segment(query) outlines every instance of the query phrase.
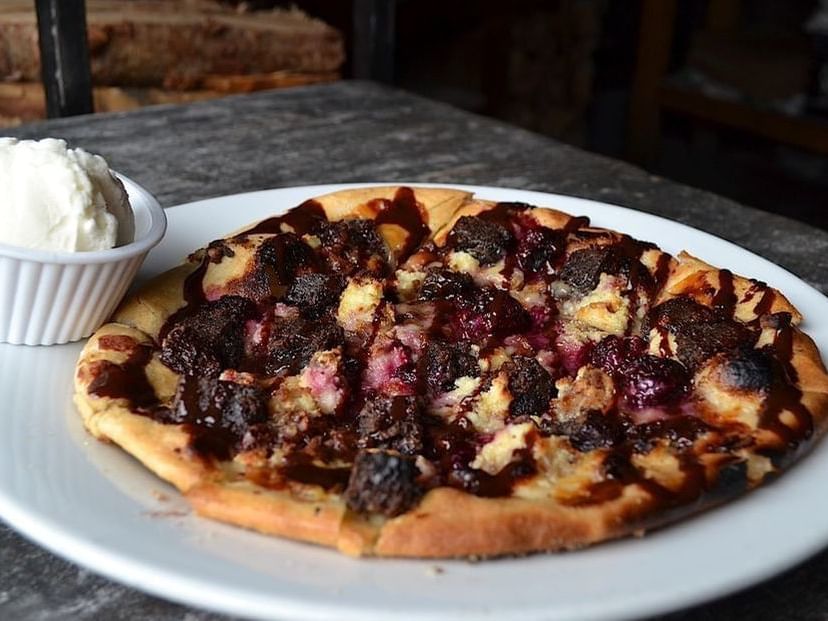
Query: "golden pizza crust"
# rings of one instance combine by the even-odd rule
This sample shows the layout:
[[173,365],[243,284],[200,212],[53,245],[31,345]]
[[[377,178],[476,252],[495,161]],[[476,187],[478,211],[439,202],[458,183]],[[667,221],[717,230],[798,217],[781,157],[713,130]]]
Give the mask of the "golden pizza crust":
[[[669,277],[656,302],[657,303],[682,295],[689,295],[702,305],[711,306],[714,295],[721,287],[722,270],[706,263],[683,251],[675,259]],[[801,323],[802,315],[781,292],[761,283],[756,283],[745,277],[732,274],[733,292],[737,301],[734,314],[735,318],[744,322],[754,321],[758,317],[753,311],[762,299],[765,291],[772,291],[773,301],[766,313],[786,312],[791,314],[793,325]]]
[[121,363],[133,349],[117,350],[102,346],[102,340],[123,337],[134,342],[132,347],[152,341],[146,334],[123,324],[107,324],[99,329],[84,346],[76,367],[74,401],[89,432],[98,439],[115,443],[141,462],[155,474],[184,491],[216,475],[212,467],[194,456],[189,449],[189,436],[180,426],[163,424],[132,412],[124,400],[98,396],[91,394],[89,388],[96,375],[96,367],[102,361]]
[[[657,499],[637,483],[623,487],[619,497],[592,505],[571,506],[550,499],[482,498],[448,488],[431,489],[414,509],[396,518],[362,517],[350,512],[339,494],[323,494],[318,487],[297,485],[276,491],[255,484],[244,478],[243,463],[216,464],[194,455],[188,447],[188,434],[181,426],[161,424],[131,411],[123,400],[91,395],[90,385],[101,362],[121,363],[139,344],[152,342],[168,317],[183,305],[183,282],[197,265],[188,262],[154,279],[120,306],[112,323],[101,327],[83,348],[75,373],[75,402],[89,431],[96,437],[119,445],[161,478],[177,486],[200,515],[267,533],[337,548],[346,554],[421,557],[493,556],[575,548],[651,528],[721,502],[743,490],[725,490],[668,513],[658,509]],[[795,327],[791,363],[798,376],[804,404],[814,418],[815,432],[807,445],[824,432],[828,419],[828,376],[814,342]],[[444,244],[450,225],[463,215],[472,215],[495,205],[486,201],[468,201],[468,193],[416,188],[417,199],[428,207],[435,243]],[[660,300],[686,293],[703,281],[708,291],[700,302],[708,305],[719,284],[719,270],[683,253],[671,263],[669,276]],[[331,219],[372,216],[364,204],[375,198],[392,198],[397,187],[343,191],[318,199]],[[750,321],[755,301],[740,302],[753,283],[739,276],[733,278],[739,317]],[[150,378],[158,393],[171,397],[177,375],[168,370],[156,369]],[[541,224],[561,228],[573,218],[550,209],[536,208],[530,212]],[[797,323],[802,317],[782,294],[775,291],[771,312],[789,312]]]
[[814,425],[814,433],[811,441],[815,440],[823,434],[828,426],[828,373],[814,341],[799,329],[795,328],[793,334],[793,351],[791,363],[797,374],[797,384],[802,393],[801,401],[813,419]]
[[[313,199],[323,207],[326,215],[330,221],[355,218],[374,219],[378,213],[378,206],[372,201],[393,199],[402,186],[379,187],[348,189],[317,197]],[[432,231],[436,231],[443,227],[460,207],[465,202],[472,196],[471,192],[444,188],[411,187],[416,199],[424,208],[428,216],[427,224]]]
[[332,497],[320,502],[302,500],[292,497],[289,492],[269,490],[246,481],[197,484],[185,493],[186,498],[200,515],[255,530],[270,535],[277,535],[336,548],[346,510],[345,504],[339,497]]
[[284,493],[259,488],[246,482],[202,485],[192,489],[185,495],[200,515],[246,527],[266,534],[283,536],[337,548],[348,555],[435,558],[481,556],[489,557],[543,551],[571,549],[629,534],[651,505],[652,498],[638,486],[630,486],[615,500],[590,506],[568,506],[552,501],[535,501],[513,498],[481,498],[449,488],[437,488],[428,492],[418,506],[406,514],[386,520],[368,520],[350,514],[338,496],[319,503],[294,500]]
[[449,488],[438,488],[429,492],[417,508],[408,513],[388,521],[381,529],[372,553],[380,556],[449,557],[483,556],[487,557],[576,548],[628,534],[634,529],[633,525],[652,503],[649,495],[636,486],[628,486],[620,498],[591,506],[568,506],[552,501],[537,501],[514,498],[503,499],[481,498]]

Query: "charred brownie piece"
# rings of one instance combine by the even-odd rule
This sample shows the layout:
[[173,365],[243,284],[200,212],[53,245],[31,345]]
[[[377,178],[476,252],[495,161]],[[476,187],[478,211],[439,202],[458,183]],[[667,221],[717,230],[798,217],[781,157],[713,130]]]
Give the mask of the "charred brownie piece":
[[298,307],[303,317],[310,319],[317,319],[327,312],[330,308],[339,303],[340,295],[345,286],[345,280],[340,276],[315,273],[298,276],[289,287],[285,299],[286,303]]
[[575,289],[584,293],[591,291],[597,286],[604,264],[609,252],[606,248],[588,248],[573,252],[563,266],[560,272],[560,278]]
[[420,358],[418,372],[428,388],[433,392],[441,392],[453,389],[455,380],[464,376],[477,377],[481,371],[476,357],[467,343],[450,344],[440,340],[433,340],[428,343],[424,355]]
[[237,296],[225,296],[215,301],[204,303],[194,314],[184,318],[174,324],[163,340],[160,356],[162,362],[179,373],[216,375],[223,369],[237,367],[241,361],[244,353],[244,323],[255,315],[256,307],[250,300]]
[[325,259],[328,267],[331,271],[347,276],[364,270],[381,274],[385,272],[388,262],[388,250],[377,232],[374,221],[362,219],[353,219],[326,223],[316,232],[321,242],[320,252]]
[[267,345],[264,368],[266,373],[274,375],[286,370],[292,374],[298,373],[308,363],[315,352],[335,348],[343,343],[344,339],[342,330],[330,316],[311,321],[301,318],[277,320],[273,325]]
[[622,422],[615,416],[593,411],[588,413],[583,421],[575,422],[567,429],[562,431],[569,437],[570,442],[575,449],[581,452],[588,452],[600,448],[615,446],[623,442],[626,436],[626,429]]
[[415,396],[397,396],[395,397],[380,397],[369,399],[358,414],[357,421],[360,438],[359,445],[363,448],[375,448],[392,449],[406,455],[416,455],[423,451],[423,429],[420,420],[420,408]]
[[454,226],[449,236],[449,242],[455,249],[467,252],[476,258],[483,265],[494,263],[504,256],[509,248],[513,245],[514,240],[512,234],[505,228],[498,223],[486,220],[476,216],[462,216]]
[[210,455],[222,459],[228,459],[239,449],[245,437],[255,426],[266,422],[268,418],[265,396],[258,388],[206,377],[195,377],[183,376],[179,382],[172,406],[171,422],[188,425],[192,436],[192,447],[201,454]]
[[652,308],[648,316],[648,328],[662,327],[675,332],[681,332],[693,324],[712,323],[720,319],[714,310],[700,304],[688,296],[679,296],[668,300]]
[[683,296],[666,301],[651,310],[648,320],[650,327],[663,327],[674,335],[677,346],[676,356],[690,369],[696,369],[707,359],[720,352],[730,352],[745,346],[752,347],[757,335],[748,327],[732,319],[722,316],[716,311],[702,305],[687,297]]
[[552,377],[540,364],[536,359],[524,356],[515,356],[507,366],[509,390],[512,396],[509,408],[511,417],[540,416],[547,412],[550,403],[557,393]]
[[706,360],[719,352],[729,352],[744,345],[751,346],[755,339],[755,335],[746,327],[734,321],[723,320],[708,324],[698,324],[689,326],[676,334],[676,340],[678,347],[677,355],[688,367],[694,369],[698,367]]
[[285,285],[291,282],[296,275],[305,271],[318,268],[318,260],[312,248],[293,233],[283,233],[266,239],[259,248],[256,255],[257,267],[264,272],[271,271],[275,273],[279,284]]
[[417,504],[423,492],[417,482],[419,471],[413,459],[390,451],[373,449],[359,451],[354,462],[345,497],[348,508],[358,513],[367,514],[379,514],[391,517],[402,514]]
[[[347,232],[347,242],[357,248],[366,255],[375,255],[384,256],[387,251],[384,243],[376,230],[375,223],[371,220],[361,219],[345,220],[344,225]],[[325,242],[324,235],[321,240]]]
[[586,293],[593,290],[599,283],[601,274],[625,276],[632,285],[641,285],[647,290],[651,290],[655,287],[652,275],[640,261],[639,256],[644,249],[644,245],[627,238],[624,242],[611,245],[577,250],[569,256],[560,271],[560,276],[562,280],[582,293]]

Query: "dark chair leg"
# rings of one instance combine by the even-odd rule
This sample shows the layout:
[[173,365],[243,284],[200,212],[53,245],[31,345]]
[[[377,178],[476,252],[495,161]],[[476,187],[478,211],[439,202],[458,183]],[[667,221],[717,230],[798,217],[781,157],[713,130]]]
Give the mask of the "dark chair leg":
[[394,78],[394,67],[396,19],[396,0],[353,0],[353,47],[352,52],[353,74],[355,78],[373,80],[390,83]]
[[85,114],[93,112],[92,86],[87,38],[85,0],[36,0],[42,75],[46,95],[47,113],[50,118]]

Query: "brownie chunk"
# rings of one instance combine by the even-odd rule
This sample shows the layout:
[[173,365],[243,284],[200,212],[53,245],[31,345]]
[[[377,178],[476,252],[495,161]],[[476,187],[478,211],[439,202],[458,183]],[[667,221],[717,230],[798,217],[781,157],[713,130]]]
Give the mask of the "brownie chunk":
[[330,316],[317,320],[308,320],[301,318],[277,320],[272,327],[267,346],[264,369],[267,374],[274,375],[286,370],[291,374],[298,373],[310,360],[314,353],[334,348],[345,342],[342,330]]
[[264,241],[257,251],[257,266],[262,271],[275,273],[278,284],[286,285],[291,282],[296,275],[305,271],[318,268],[318,261],[313,249],[300,238],[292,233],[282,233]]
[[419,298],[426,301],[449,300],[464,300],[473,297],[477,288],[471,276],[465,273],[456,272],[446,269],[436,269],[428,272],[421,286],[419,293]]
[[324,223],[316,233],[321,242],[320,252],[323,256],[329,269],[334,272],[346,276],[362,271],[366,271],[382,275],[387,271],[389,254],[384,242],[377,232],[373,220],[354,219]]
[[627,237],[626,241],[612,245],[578,250],[572,253],[567,259],[560,271],[560,278],[580,292],[587,293],[595,289],[599,282],[601,274],[618,275],[625,276],[631,284],[643,286],[647,290],[653,290],[654,282],[651,274],[639,259],[640,254],[644,249],[643,245]]
[[428,343],[427,347],[418,364],[418,372],[427,387],[434,393],[453,390],[455,379],[465,376],[476,377],[480,374],[479,364],[468,343],[460,343],[452,344],[437,340],[433,340]]
[[551,400],[558,394],[551,376],[535,358],[520,356],[515,356],[507,366],[509,390],[513,398],[508,408],[512,417],[540,416],[548,411]]
[[360,439],[358,444],[362,448],[378,448],[395,450],[405,455],[415,455],[423,452],[423,429],[420,419],[420,407],[415,396],[397,396],[395,397],[380,397],[368,400],[358,415],[357,422]]
[[361,252],[367,255],[385,255],[386,247],[376,230],[376,226],[373,220],[363,219],[352,219],[331,223],[320,232],[319,236],[322,242],[342,246],[348,244],[356,248]]
[[367,449],[357,454],[345,494],[346,504],[352,511],[365,514],[373,513],[391,517],[404,513],[418,503],[423,492],[417,482],[419,471],[415,464],[414,459],[385,450]]
[[184,376],[179,382],[172,406],[170,422],[188,425],[193,448],[201,454],[227,459],[240,449],[245,438],[255,426],[266,423],[268,419],[265,396],[258,388],[212,378]]
[[688,296],[672,298],[652,308],[648,316],[648,328],[662,327],[676,333],[684,331],[694,324],[712,323],[720,319],[714,310],[700,304]]
[[705,325],[701,324],[694,325],[675,335],[678,347],[677,355],[682,362],[691,369],[697,368],[707,359],[719,352],[729,352],[743,345],[752,346],[756,336],[746,327],[734,321],[724,320]]
[[340,296],[345,286],[345,281],[340,275],[330,275],[315,273],[298,276],[289,287],[284,302],[298,307],[303,317],[310,319],[317,319],[327,312],[330,308],[339,303]]
[[594,289],[598,284],[601,273],[605,271],[605,263],[609,255],[609,250],[605,248],[589,248],[576,251],[568,257],[560,272],[560,278],[580,292],[586,293]]
[[623,442],[626,436],[626,428],[617,417],[592,411],[587,413],[583,421],[573,423],[569,428],[564,431],[573,447],[580,452],[589,452],[596,449],[615,446]]
[[476,216],[463,216],[457,221],[449,235],[449,242],[455,249],[467,252],[476,258],[483,265],[494,263],[504,256],[509,248],[513,245],[514,240],[512,234],[504,227],[498,223],[486,220]]
[[244,323],[256,315],[256,307],[252,302],[239,296],[224,296],[218,300],[204,304],[193,314],[182,319],[174,324],[163,340],[160,358],[167,366],[180,373],[189,374],[216,375],[224,369],[238,367],[244,355]]
[[677,346],[676,356],[690,369],[696,369],[706,360],[719,352],[732,352],[743,347],[752,347],[758,335],[751,328],[737,321],[721,315],[718,311],[706,307],[687,297],[683,296],[666,301],[651,310],[648,320],[649,327],[663,327],[674,335]]

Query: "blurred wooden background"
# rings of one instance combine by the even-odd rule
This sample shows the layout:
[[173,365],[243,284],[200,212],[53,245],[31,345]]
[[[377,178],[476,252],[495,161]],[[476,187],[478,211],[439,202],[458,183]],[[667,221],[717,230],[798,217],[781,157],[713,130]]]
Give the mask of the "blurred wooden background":
[[[96,111],[124,110],[147,104],[185,102],[243,92],[354,77],[375,79],[485,115],[491,116],[599,153],[635,162],[653,172],[828,229],[828,5],[820,28],[818,0],[451,0],[87,0],[88,38]],[[15,124],[44,116],[45,108],[39,73],[33,1],[0,0],[0,124]]]

